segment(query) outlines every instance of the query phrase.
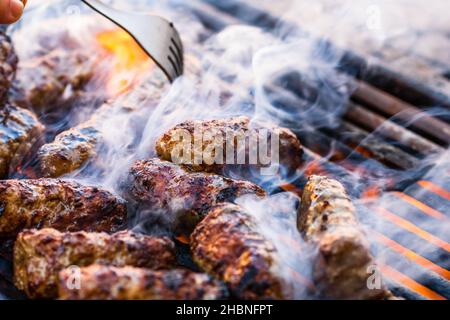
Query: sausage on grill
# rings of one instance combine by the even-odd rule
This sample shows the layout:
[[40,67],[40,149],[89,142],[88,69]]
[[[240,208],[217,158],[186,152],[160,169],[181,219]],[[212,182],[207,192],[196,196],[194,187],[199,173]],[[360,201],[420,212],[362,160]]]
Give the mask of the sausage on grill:
[[94,62],[92,58],[85,52],[80,51],[76,52],[64,49],[57,49],[41,57],[37,57],[20,63],[16,78],[13,84],[13,101],[20,106],[27,107],[40,112],[48,111],[53,107],[64,104],[78,96],[86,85],[92,79]]
[[0,107],[0,179],[4,179],[14,173],[21,166],[26,164],[27,160],[31,160],[31,155],[35,149],[37,149],[43,140],[44,127],[30,111],[6,104]]
[[119,268],[107,266],[94,265],[85,268],[81,268],[78,281],[75,274],[72,269],[67,269],[60,272],[59,289],[59,298],[67,300],[212,300],[223,299],[227,297],[227,292],[223,284],[207,275],[193,272],[188,270],[178,269],[167,271],[156,271],[132,267],[125,267]]
[[120,230],[126,222],[126,207],[124,201],[109,192],[96,187],[84,186],[78,183],[52,179],[39,179],[35,180],[6,180],[0,181],[0,238],[14,238],[23,229],[52,227],[60,231],[91,231],[112,233]]
[[[48,22],[38,30],[31,30],[31,32],[41,31],[34,37],[35,46],[16,47],[20,57],[16,77],[13,83],[11,99],[18,105],[32,109],[40,113],[49,111],[56,107],[58,108],[77,97],[80,93],[84,92],[87,85],[94,76],[95,63],[98,58],[94,55],[77,39],[66,29],[61,28],[61,22]],[[28,35],[24,34],[28,30],[23,30],[15,34],[20,44]]]
[[160,219],[163,227],[176,234],[188,237],[196,225],[207,213],[210,208],[219,202],[232,201],[243,194],[255,194],[259,196],[265,196],[265,191],[256,185],[246,181],[234,180],[210,173],[191,172],[173,163],[156,159],[152,159],[144,161],[137,161],[132,167],[128,178],[123,185],[126,193],[125,198],[131,202],[136,202],[140,210],[147,210],[149,219],[156,220]]
[[[248,117],[243,116],[229,119],[202,121],[187,121],[176,126],[164,134],[156,143],[156,151],[160,158],[189,166],[192,170],[222,173],[230,159],[233,159],[234,163],[238,164],[239,154],[245,154],[245,166],[259,168],[269,164],[261,162],[260,156],[250,164],[249,150],[253,150],[257,156],[263,142],[267,142],[267,154],[271,156],[271,139],[279,138],[279,161],[286,173],[293,172],[301,165],[303,150],[299,140],[289,129],[251,124]],[[178,151],[184,143],[188,143],[186,150],[190,151],[186,158],[184,154],[178,159]],[[262,129],[267,129],[266,136],[262,135]],[[233,151],[232,155],[227,154],[228,149]],[[215,154],[216,150],[220,150],[221,154]],[[195,137],[200,143],[195,142]],[[197,158],[203,154],[203,158]]]
[[223,203],[212,208],[206,217],[196,228],[191,236],[191,249],[194,261],[204,270],[224,282],[228,287],[233,295],[239,299],[288,299],[292,297],[292,288],[277,274],[275,257],[276,251],[272,244],[268,241],[258,232],[250,215],[241,207],[233,204]]
[[109,265],[121,267],[126,265],[153,269],[163,269],[173,267],[176,261],[174,244],[169,238],[160,238],[135,234],[129,231],[124,231],[109,235],[105,233],[88,233],[84,232],[62,233],[54,229],[44,229],[40,230],[27,230],[18,235],[14,248],[14,280],[16,287],[23,291],[31,298],[53,298],[57,296],[58,273],[64,269],[73,266],[82,267],[97,264]]
[[18,58],[16,54],[12,45],[11,40],[3,31],[0,31],[0,110],[2,106],[6,99],[6,96],[17,69]]
[[303,191],[302,201],[298,218],[298,227],[305,239],[317,247],[318,252],[313,265],[313,275],[316,285],[325,297],[339,299],[376,299],[388,297],[389,293],[383,285],[380,289],[368,289],[367,281],[371,274],[369,267],[376,264],[370,251],[369,244],[357,220],[355,209],[344,187],[338,181],[321,176],[311,176]]
[[[38,156],[40,167],[40,171],[43,177],[49,177],[56,178],[70,173],[79,169],[88,162],[97,160],[97,149],[101,146],[105,136],[110,127],[106,128],[106,132],[101,128],[104,128],[104,123],[116,117],[121,117],[132,122],[130,126],[137,127],[141,125],[145,118],[141,116],[140,112],[147,108],[151,107],[157,103],[163,93],[165,82],[159,72],[154,72],[147,80],[143,88],[139,88],[142,92],[139,91],[133,99],[138,100],[128,104],[124,104],[120,102],[106,103],[94,112],[90,119],[80,124],[57,135],[53,142],[46,144],[39,149]],[[102,164],[96,163],[97,166],[101,168]]]
[[[56,136],[53,142],[44,145],[39,149],[38,154],[41,176],[46,177],[57,178],[81,168],[89,160],[95,157],[98,140],[101,135],[96,126],[95,120],[91,119],[90,121],[81,124],[65,131]],[[104,110],[111,106],[105,104],[98,110]]]

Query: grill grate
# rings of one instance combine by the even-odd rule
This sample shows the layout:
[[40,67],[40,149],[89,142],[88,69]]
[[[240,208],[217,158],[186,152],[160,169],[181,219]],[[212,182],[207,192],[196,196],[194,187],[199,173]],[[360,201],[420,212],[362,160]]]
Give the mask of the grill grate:
[[[383,62],[368,64],[365,59],[349,51],[343,55],[339,71],[351,78],[356,88],[347,107],[342,123],[335,129],[321,129],[317,132],[298,131],[299,136],[306,149],[307,167],[303,168],[307,174],[326,174],[340,177],[344,181],[352,181],[351,174],[364,169],[363,176],[371,175],[375,178],[379,172],[392,172],[393,178],[399,171],[411,173],[409,179],[402,176],[402,185],[393,179],[392,184],[385,186],[385,190],[394,190],[388,196],[396,197],[395,203],[407,208],[406,212],[395,207],[373,207],[374,213],[370,216],[376,219],[369,233],[379,251],[383,250],[386,261],[381,264],[382,270],[394,293],[408,299],[450,299],[450,259],[448,237],[445,230],[433,227],[436,220],[448,221],[448,210],[443,213],[432,208],[437,204],[450,206],[448,191],[444,187],[422,179],[428,168],[421,168],[422,160],[426,156],[443,154],[450,143],[450,119],[427,113],[425,106],[439,106],[450,109],[450,91],[446,91],[446,87],[422,83],[392,69]],[[186,5],[214,34],[229,25],[246,23],[270,30],[281,24],[290,29],[298,29],[302,27],[278,19],[270,13],[241,1],[222,2],[209,0],[191,2]],[[305,98],[303,92],[310,84],[290,79],[288,87],[270,87],[270,93],[277,97],[277,104],[291,108],[300,102],[293,97]],[[305,182],[301,180],[282,187],[284,190],[300,192]],[[370,190],[358,190],[359,196],[370,195]],[[395,267],[407,263],[407,271]],[[441,81],[447,76],[440,76]],[[374,187],[374,195],[378,192]]]

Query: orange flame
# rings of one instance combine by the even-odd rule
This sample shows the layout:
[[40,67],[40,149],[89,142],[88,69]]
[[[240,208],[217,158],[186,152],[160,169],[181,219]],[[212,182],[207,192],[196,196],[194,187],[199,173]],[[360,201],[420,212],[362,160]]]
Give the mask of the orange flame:
[[147,71],[154,66],[153,62],[143,50],[128,33],[120,29],[115,29],[101,32],[97,34],[96,38],[101,47],[106,50],[107,53],[113,57],[113,66],[108,77],[108,82],[107,87],[108,93],[112,96],[117,96],[127,91],[137,82],[138,82],[145,73]]
[[178,235],[180,236],[176,236],[176,240],[177,240],[182,243],[185,244],[189,244],[190,242],[189,238],[184,235]]
[[287,192],[290,192],[295,194],[300,197],[302,196],[303,190],[299,188],[292,184],[287,183],[287,184],[280,185],[280,188]]
[[381,196],[381,191],[380,187],[376,186],[370,186],[366,190],[365,189],[361,195],[361,198],[365,199],[368,198],[377,198]]

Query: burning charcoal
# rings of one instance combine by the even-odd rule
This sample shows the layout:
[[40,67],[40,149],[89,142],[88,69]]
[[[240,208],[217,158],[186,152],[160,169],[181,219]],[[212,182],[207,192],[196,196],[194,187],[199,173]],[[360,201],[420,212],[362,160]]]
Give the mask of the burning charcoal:
[[[156,143],[156,149],[158,156],[165,160],[183,164],[195,171],[201,171],[222,173],[230,158],[236,165],[240,155],[245,155],[245,164],[250,164],[257,168],[266,166],[271,163],[261,163],[261,159],[258,155],[264,143],[269,151],[265,155],[271,157],[271,139],[279,138],[279,162],[286,174],[296,170],[302,164],[302,147],[297,137],[290,130],[283,128],[252,125],[248,117],[239,117],[229,119],[205,121],[187,121],[176,126],[164,134]],[[186,135],[188,133],[187,150],[188,156],[183,155],[181,159],[173,159],[179,155],[177,150],[180,146],[180,139],[184,144]],[[249,151],[254,151],[257,157],[254,163],[250,163]],[[200,137],[199,144],[194,141],[195,137]],[[233,150],[233,155],[226,154],[228,150]],[[264,128],[267,132],[263,136]],[[217,150],[223,154],[216,154]],[[244,142],[241,146],[238,141]],[[196,160],[200,155],[200,161]]]
[[83,267],[95,264],[111,265],[116,267],[131,266],[153,269],[163,269],[173,267],[176,261],[174,244],[169,238],[159,238],[135,234],[129,231],[125,231],[110,235],[103,233],[88,233],[84,232],[68,233],[61,233],[54,229],[44,229],[40,230],[30,230],[20,233],[16,241],[14,249],[14,277],[17,288],[21,289],[31,298],[55,298],[57,294],[58,273],[64,269],[72,266]]
[[78,290],[71,287],[73,275],[73,271],[69,269],[60,272],[59,291],[59,298],[67,300],[215,300],[227,298],[227,292],[225,287],[218,281],[213,279],[205,274],[195,273],[191,271],[179,269],[168,271],[156,271],[131,267],[125,267],[119,268],[106,266],[94,265],[89,267],[81,268],[80,286]]
[[191,172],[175,164],[157,159],[152,159],[144,161],[137,161],[131,169],[130,175],[124,185],[126,192],[126,198],[138,204],[140,210],[148,210],[148,219],[153,220],[161,218],[163,226],[178,235],[188,237],[199,221],[203,219],[211,207],[220,202],[231,201],[244,194],[255,194],[259,196],[265,196],[265,192],[258,186],[249,182],[229,179],[218,175],[206,173]]
[[11,83],[14,77],[17,67],[18,59],[11,42],[10,38],[6,35],[0,29],[0,107],[4,102]]
[[345,189],[338,181],[320,176],[311,176],[304,189],[298,221],[298,227],[306,240],[317,246],[318,252],[313,265],[313,276],[317,286],[325,297],[339,299],[379,299],[388,297],[389,293],[383,285],[378,289],[368,289],[368,279],[371,274],[369,266],[375,266],[375,261],[370,252],[369,244],[357,220],[355,209]]
[[[118,102],[110,104],[105,104],[95,111],[89,120],[79,125],[57,135],[53,142],[47,144],[41,147],[38,153],[38,157],[42,176],[56,178],[75,171],[81,168],[91,160],[97,160],[97,150],[103,143],[110,127],[105,127],[105,123],[119,119],[131,122],[129,126],[139,127],[145,118],[141,115],[145,108],[150,108],[158,102],[165,88],[165,80],[160,73],[154,72],[147,80],[144,86],[135,91],[131,101],[127,103]],[[100,167],[103,166],[99,163],[95,163]]]
[[6,180],[0,181],[0,238],[7,239],[15,238],[18,233],[24,229],[52,227],[60,231],[85,231],[106,232],[110,233],[118,231],[123,227],[126,221],[126,207],[124,201],[107,191],[92,187],[86,186],[73,182],[51,179],[39,179],[37,180]]
[[202,269],[225,282],[234,296],[240,299],[290,299],[293,291],[288,284],[280,278],[276,270],[274,257],[276,250],[256,229],[255,224],[250,215],[238,205],[224,203],[212,208],[206,217],[196,228],[191,236],[191,248],[194,260]]
[[25,164],[34,148],[40,145],[41,140],[44,131],[44,127],[30,111],[9,105],[5,105],[3,109],[0,109],[0,179],[6,178],[20,166]]

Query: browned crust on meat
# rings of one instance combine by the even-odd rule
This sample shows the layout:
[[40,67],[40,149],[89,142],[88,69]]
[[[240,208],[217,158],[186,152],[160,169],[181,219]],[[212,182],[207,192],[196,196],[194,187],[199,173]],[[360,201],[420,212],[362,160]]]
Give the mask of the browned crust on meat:
[[130,267],[125,267],[119,268],[106,266],[94,265],[86,268],[81,268],[80,289],[70,289],[70,281],[73,274],[70,270],[65,270],[60,273],[59,290],[59,298],[67,300],[214,300],[226,298],[226,288],[218,281],[205,274],[201,274],[186,270],[155,271]]
[[10,38],[2,31],[0,31],[0,110],[4,102],[5,102],[7,93],[9,89],[17,68],[18,58],[15,52]]
[[196,225],[207,213],[210,208],[219,202],[232,201],[243,194],[255,194],[259,196],[265,196],[264,190],[252,183],[245,181],[229,179],[215,174],[191,172],[175,164],[157,159],[152,159],[144,161],[137,161],[132,167],[128,178],[124,186],[127,194],[126,199],[137,203],[143,209],[148,210],[152,214],[163,212],[168,218],[168,230],[188,237]]
[[51,179],[39,179],[35,180],[8,180],[0,181],[0,238],[13,238],[23,229],[51,227],[61,231],[78,231],[115,232],[121,229],[126,222],[126,207],[124,201],[109,192],[96,187],[84,186],[74,182]]
[[144,121],[140,116],[140,112],[145,109],[157,104],[161,97],[165,89],[166,81],[159,72],[153,72],[146,81],[143,87],[134,92],[133,101],[128,104],[118,102],[106,103],[96,110],[88,120],[74,127],[63,132],[56,136],[53,142],[44,145],[39,149],[38,156],[40,168],[40,172],[43,177],[49,177],[56,178],[73,172],[81,168],[90,161],[95,162],[97,169],[102,169],[102,165],[96,162],[98,148],[101,146],[104,140],[104,133],[101,128],[108,119],[115,116],[122,116],[125,118],[134,119],[134,122],[140,123]]
[[17,170],[17,168],[26,163],[31,157],[31,153],[39,147],[43,141],[44,126],[38,121],[34,114],[27,110],[9,105],[5,105],[0,111],[0,179],[6,178]]
[[[228,119],[187,121],[179,124],[162,135],[156,143],[156,149],[158,156],[162,159],[186,165],[191,169],[195,171],[201,171],[221,173],[226,165],[227,153],[226,155],[227,143],[235,146],[233,158],[237,160],[237,152],[244,151],[237,147],[239,139],[243,139],[256,141],[260,141],[258,137],[259,132],[263,129],[267,129],[267,138],[277,137],[279,140],[279,160],[285,171],[289,173],[294,171],[301,165],[303,150],[299,140],[289,129],[255,124],[251,124],[248,117],[242,116]],[[181,162],[177,159],[173,159],[174,150],[180,146],[180,140],[183,136],[183,132],[188,132],[192,138],[195,134],[199,134],[203,139],[203,143],[199,144],[195,143],[193,138],[190,142],[191,155],[187,159],[190,163]],[[205,154],[210,155],[212,160],[216,157],[214,146],[219,150],[223,150],[223,157],[219,157],[220,161],[216,161],[213,163],[204,160],[198,163],[194,162],[197,156],[204,154],[205,150],[212,150]],[[249,165],[248,159],[249,147],[247,146],[245,150],[247,160],[245,167],[263,167],[262,163]],[[218,140],[213,139],[218,135],[223,138]],[[207,134],[212,135],[209,139]]]
[[303,191],[302,202],[298,219],[298,227],[307,241],[309,241],[316,246],[318,251],[313,266],[313,276],[318,288],[324,297],[339,299],[381,299],[390,295],[383,285],[381,289],[368,289],[367,280],[371,274],[368,270],[369,266],[376,265],[375,260],[371,254],[369,244],[358,222],[355,208],[344,187],[338,181],[320,176],[311,176]]
[[275,249],[261,234],[257,232],[250,216],[239,206],[232,204],[220,204],[210,210],[206,217],[196,228],[191,236],[191,248],[194,260],[202,269],[220,279],[227,285],[234,296],[240,299],[286,299],[291,297],[292,290],[277,274],[274,267],[275,263],[274,259]]
[[139,235],[129,231],[123,231],[115,234],[78,232],[72,233],[61,233],[54,229],[43,229],[41,230],[27,230],[18,235],[14,249],[14,280],[16,287],[23,291],[31,298],[53,298],[57,296],[57,289],[58,275],[61,270],[73,266],[83,267],[95,264],[110,265],[118,267],[130,266],[154,269],[172,268],[176,262],[174,243],[170,239]]

